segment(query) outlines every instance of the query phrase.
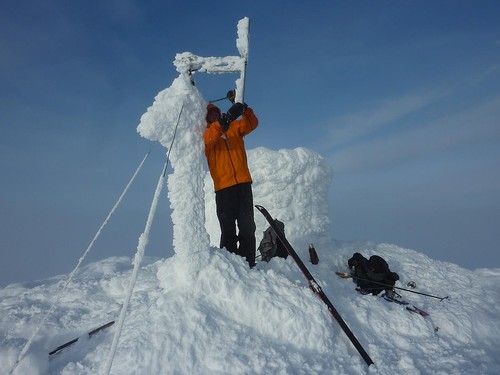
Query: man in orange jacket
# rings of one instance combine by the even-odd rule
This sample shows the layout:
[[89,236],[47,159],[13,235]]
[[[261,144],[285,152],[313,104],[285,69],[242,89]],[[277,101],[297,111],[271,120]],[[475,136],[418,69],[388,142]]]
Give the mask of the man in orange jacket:
[[[243,137],[258,127],[258,120],[252,109],[245,104],[235,103],[224,115],[217,106],[210,103],[207,107],[207,128],[204,133],[205,151],[211,176],[214,184],[216,199],[217,214],[221,230],[221,236],[220,247],[246,258],[250,268],[255,266],[256,247],[253,197],[251,185],[252,179],[248,166]],[[239,230],[237,235],[236,228],[236,222]]]

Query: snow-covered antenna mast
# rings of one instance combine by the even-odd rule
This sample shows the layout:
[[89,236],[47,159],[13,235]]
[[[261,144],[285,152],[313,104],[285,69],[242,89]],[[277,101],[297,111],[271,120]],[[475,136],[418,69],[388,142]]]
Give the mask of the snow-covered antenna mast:
[[242,103],[244,102],[244,90],[246,75],[246,69],[248,61],[249,47],[249,19],[250,18],[246,17],[238,22],[238,38],[236,42],[238,50],[243,61],[243,66],[240,72],[240,78],[236,82],[236,94],[235,101]]
[[196,71],[204,72],[213,74],[236,73],[240,73],[240,77],[236,81],[236,93],[235,102],[244,102],[244,91],[246,68],[248,60],[249,42],[249,18],[245,17],[238,22],[237,38],[236,43],[240,56],[212,57],[200,57],[188,52],[177,54],[174,63],[179,73],[183,73],[190,74]]

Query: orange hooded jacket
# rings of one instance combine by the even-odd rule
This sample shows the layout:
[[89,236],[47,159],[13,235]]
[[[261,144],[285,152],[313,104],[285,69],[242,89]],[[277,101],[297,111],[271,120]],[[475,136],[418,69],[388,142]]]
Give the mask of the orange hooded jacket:
[[[225,134],[217,121],[208,124],[204,134],[205,151],[211,176],[214,183],[215,192],[241,183],[252,183],[252,178],[248,166],[243,137],[258,127],[258,119],[254,114],[252,109],[248,107],[240,120],[234,120]],[[207,112],[212,108],[219,108],[210,103],[207,107]]]

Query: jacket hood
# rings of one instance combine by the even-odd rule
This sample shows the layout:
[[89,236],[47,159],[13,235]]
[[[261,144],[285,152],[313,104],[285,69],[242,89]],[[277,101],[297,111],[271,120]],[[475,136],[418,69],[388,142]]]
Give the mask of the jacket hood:
[[210,102],[207,106],[206,122],[207,121],[208,123],[208,114],[209,112],[214,110],[218,112],[219,116],[222,114],[220,108],[215,105],[211,103]]
[[219,112],[221,112],[220,108],[215,105],[211,103],[210,102],[207,106],[207,112],[211,110],[211,109],[215,109]]

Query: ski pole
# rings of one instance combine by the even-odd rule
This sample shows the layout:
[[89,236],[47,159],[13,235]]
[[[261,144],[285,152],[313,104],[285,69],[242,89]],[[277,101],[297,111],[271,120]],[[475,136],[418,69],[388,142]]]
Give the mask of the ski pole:
[[215,100],[210,100],[209,103],[213,103],[227,99],[227,97],[222,97],[224,98],[220,98]]
[[232,103],[234,104],[235,100],[236,92],[235,90],[229,90],[226,96],[218,99],[209,101],[209,103],[212,103],[220,101],[227,99]]
[[392,288],[406,291],[417,294],[422,295],[429,297],[438,299],[441,301],[449,298],[449,296],[443,297],[436,296],[429,294],[424,293],[404,288],[393,286],[386,284],[367,279],[357,277],[353,276],[353,281],[354,279],[358,280],[371,282],[371,283]]

